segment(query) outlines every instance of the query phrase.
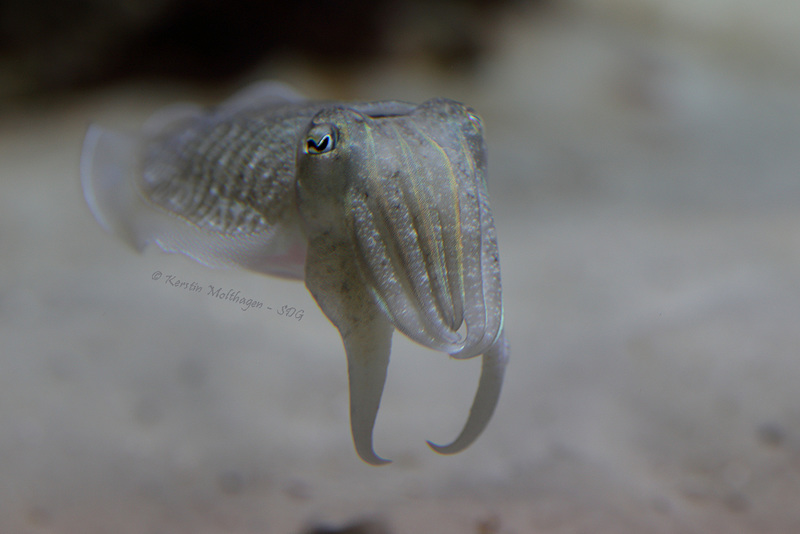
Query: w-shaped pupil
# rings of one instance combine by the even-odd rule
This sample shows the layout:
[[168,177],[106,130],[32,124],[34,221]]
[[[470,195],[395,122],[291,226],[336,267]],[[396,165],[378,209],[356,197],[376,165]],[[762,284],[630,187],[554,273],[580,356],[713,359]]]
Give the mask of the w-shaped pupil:
[[312,138],[307,139],[307,146],[310,151],[317,152],[321,152],[325,151],[328,147],[330,143],[330,135],[326,135],[318,142]]

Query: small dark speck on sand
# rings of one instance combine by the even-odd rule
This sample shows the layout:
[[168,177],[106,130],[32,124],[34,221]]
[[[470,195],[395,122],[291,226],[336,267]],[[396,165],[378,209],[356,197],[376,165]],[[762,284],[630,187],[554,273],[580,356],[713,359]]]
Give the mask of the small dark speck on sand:
[[764,444],[775,447],[779,447],[784,444],[787,438],[787,433],[785,429],[782,425],[773,422],[760,424],[757,430],[758,439]]

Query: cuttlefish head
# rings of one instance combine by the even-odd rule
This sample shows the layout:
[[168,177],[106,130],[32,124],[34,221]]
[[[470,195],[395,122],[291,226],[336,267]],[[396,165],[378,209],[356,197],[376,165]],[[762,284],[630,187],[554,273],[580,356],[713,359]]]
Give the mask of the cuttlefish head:
[[372,451],[372,431],[384,385],[393,329],[397,329],[416,342],[460,359],[483,355],[482,374],[470,414],[461,434],[449,446],[430,445],[439,453],[457,453],[472,443],[489,422],[499,395],[509,348],[504,338],[499,258],[496,235],[487,192],[486,151],[481,120],[472,109],[451,100],[435,99],[418,106],[398,103],[377,103],[325,108],[313,118],[297,149],[297,188],[299,207],[308,242],[305,276],[307,286],[325,314],[341,332],[348,360],[352,432],[357,452],[368,463],[379,464],[387,462]]

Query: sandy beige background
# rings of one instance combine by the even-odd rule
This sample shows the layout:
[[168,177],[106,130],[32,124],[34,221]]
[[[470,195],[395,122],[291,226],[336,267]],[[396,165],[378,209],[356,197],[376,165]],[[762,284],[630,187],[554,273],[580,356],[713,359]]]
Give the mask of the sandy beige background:
[[[139,256],[100,229],[84,204],[78,185],[79,148],[88,123],[135,128],[161,105],[183,100],[211,103],[236,88],[201,89],[171,84],[133,83],[4,108],[0,120],[0,533],[298,533],[317,525],[336,527],[373,517],[394,533],[800,533],[800,62],[800,14],[781,3],[706,2],[662,6],[656,2],[600,2],[535,16],[513,9],[496,26],[495,47],[475,74],[444,73],[412,58],[365,71],[320,74],[295,61],[268,64],[251,76],[282,79],[315,98],[422,100],[445,95],[479,109],[487,124],[493,206],[500,240],[508,331],[513,351],[502,401],[487,432],[468,451],[453,457],[436,456],[423,442],[451,440],[464,420],[476,385],[479,362],[453,361],[397,336],[376,432],[376,451],[395,462],[379,469],[362,463],[353,452],[349,431],[345,361],[338,335],[302,285],[236,271],[216,271],[152,250]],[[286,305],[305,310],[301,321],[265,309],[249,310],[152,279],[156,271],[195,283],[233,288],[276,309]]]

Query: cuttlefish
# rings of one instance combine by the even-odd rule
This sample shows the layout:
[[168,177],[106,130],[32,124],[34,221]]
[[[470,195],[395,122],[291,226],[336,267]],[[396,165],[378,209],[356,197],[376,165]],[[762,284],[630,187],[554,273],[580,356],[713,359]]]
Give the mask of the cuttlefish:
[[428,442],[435,452],[452,455],[466,448],[483,432],[496,407],[510,350],[503,329],[500,266],[496,233],[487,190],[487,162],[482,121],[473,109],[452,100],[436,98],[419,105],[396,101],[340,103],[305,99],[286,86],[275,82],[262,82],[245,89],[212,110],[182,103],[159,111],[136,133],[125,133],[91,125],[86,136],[81,159],[81,181],[87,203],[100,225],[140,251],[151,242],[164,251],[182,253],[209,267],[238,266],[268,275],[304,280],[308,290],[342,337],[348,365],[351,429],[356,451],[366,463],[377,465],[389,462],[374,453],[372,434],[387,373],[392,337],[395,328],[417,343],[461,359],[482,356],[481,376],[467,420],[457,439],[443,446]]

